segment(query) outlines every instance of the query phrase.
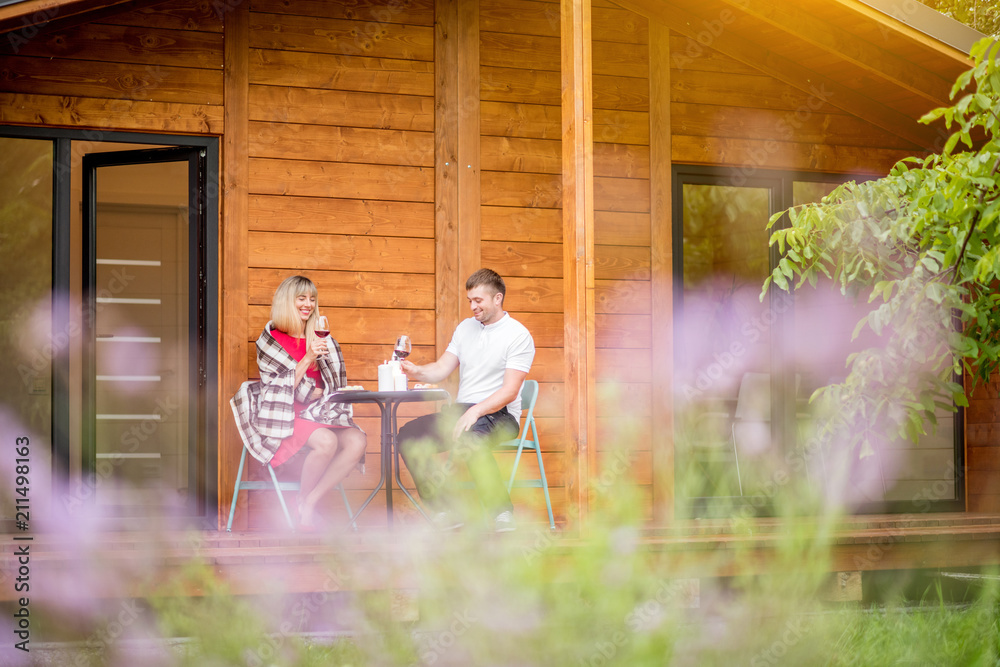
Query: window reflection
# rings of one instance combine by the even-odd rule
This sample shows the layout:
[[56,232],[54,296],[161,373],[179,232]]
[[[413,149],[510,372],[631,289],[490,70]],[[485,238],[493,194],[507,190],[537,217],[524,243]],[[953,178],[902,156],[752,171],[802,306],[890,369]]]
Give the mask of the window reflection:
[[[65,334],[55,335],[51,328],[52,298],[52,194],[53,146],[51,141],[0,137],[0,209],[0,316],[0,344],[4,352],[0,357],[0,423],[4,433],[13,437],[30,436],[32,484],[38,498],[45,498],[42,489],[47,482],[50,468],[52,359],[67,352]],[[0,512],[4,518],[13,518],[11,504]]]
[[677,452],[678,465],[687,472],[681,478],[681,491],[690,498],[739,497],[753,493],[753,470],[771,449],[771,409],[768,401],[772,360],[772,335],[775,319],[769,303],[759,301],[760,287],[770,271],[766,226],[770,202],[770,189],[704,184],[683,185],[683,289],[679,296],[676,367],[682,409],[679,433],[684,435]]

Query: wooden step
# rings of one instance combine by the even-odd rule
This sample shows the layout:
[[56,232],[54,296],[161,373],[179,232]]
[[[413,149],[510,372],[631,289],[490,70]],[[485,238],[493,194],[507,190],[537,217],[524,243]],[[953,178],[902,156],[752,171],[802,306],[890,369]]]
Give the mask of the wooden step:
[[[15,585],[27,566],[31,596],[58,596],[60,587],[82,575],[96,580],[90,584],[95,595],[143,597],[185,577],[190,562],[201,562],[236,594],[254,594],[276,589],[290,592],[399,589],[417,586],[415,563],[458,548],[472,548],[459,541],[473,539],[475,548],[509,548],[523,557],[557,561],[574,557],[577,551],[592,546],[592,538],[549,531],[545,525],[528,525],[511,534],[496,535],[471,527],[458,534],[435,533],[425,526],[399,526],[395,531],[366,529],[327,535],[306,535],[287,532],[253,533],[199,532],[156,534],[108,532],[81,545],[55,534],[0,535],[0,601],[20,598]],[[720,520],[679,522],[669,527],[637,529],[634,534],[619,532],[620,539],[632,539],[652,566],[685,577],[712,577],[772,573],[789,567],[785,546],[793,539],[806,549],[815,538],[816,554],[829,554],[822,562],[829,572],[877,570],[969,567],[1000,564],[1000,515],[952,514],[943,515],[846,517],[835,521],[821,537],[810,538],[817,530],[815,517],[791,520],[759,519],[737,522]],[[184,590],[192,596],[204,593],[196,581]]]

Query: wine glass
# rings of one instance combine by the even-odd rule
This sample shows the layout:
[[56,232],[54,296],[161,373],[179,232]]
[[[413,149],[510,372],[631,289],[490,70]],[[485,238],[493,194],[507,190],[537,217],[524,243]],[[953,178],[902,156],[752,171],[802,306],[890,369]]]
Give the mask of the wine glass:
[[407,358],[411,351],[411,342],[409,336],[404,334],[399,336],[395,344],[394,349],[393,358],[396,360],[403,360]]
[[325,340],[330,335],[330,328],[328,318],[325,316],[318,316],[316,319],[314,331],[317,337]]

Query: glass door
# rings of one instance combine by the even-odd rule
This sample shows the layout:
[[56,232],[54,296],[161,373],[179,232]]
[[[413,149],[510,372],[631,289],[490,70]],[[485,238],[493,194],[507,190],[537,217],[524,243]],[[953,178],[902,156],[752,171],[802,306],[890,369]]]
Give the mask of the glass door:
[[781,380],[774,353],[781,307],[759,298],[761,287],[771,269],[772,259],[765,226],[778,191],[777,184],[764,182],[738,185],[709,178],[691,178],[679,185],[679,219],[675,225],[675,377],[679,391],[676,416],[676,463],[678,474],[678,495],[694,514],[727,514],[761,492],[761,471],[769,468],[780,453],[774,442],[780,430],[771,427],[780,413],[780,403],[769,400]]
[[103,513],[112,516],[139,516],[201,513],[204,504],[201,462],[205,445],[202,424],[206,373],[204,336],[205,274],[203,173],[205,153],[202,149],[183,147],[87,154],[83,159],[83,274],[85,346],[83,353],[83,474],[92,478],[96,501]]
[[963,505],[962,412],[938,410],[938,429],[914,441],[869,439],[875,454],[866,457],[830,438],[809,398],[817,388],[844,381],[849,354],[880,344],[866,327],[854,338],[854,327],[870,309],[869,288],[840,290],[840,285],[824,279],[786,291],[774,287],[760,298],[764,280],[780,260],[777,246],[769,246],[768,220],[773,213],[820,199],[842,182],[838,176],[761,171],[749,177],[740,172],[678,165],[674,167],[673,202],[675,429],[675,488],[679,511],[695,516],[733,516],[739,513],[770,514],[779,510],[777,498],[807,494],[820,502],[835,502],[851,512],[914,512],[962,510]]

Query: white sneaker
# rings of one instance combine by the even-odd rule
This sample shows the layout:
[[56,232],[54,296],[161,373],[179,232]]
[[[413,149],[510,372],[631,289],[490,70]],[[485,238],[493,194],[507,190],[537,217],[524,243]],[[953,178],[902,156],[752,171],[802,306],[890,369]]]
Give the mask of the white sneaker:
[[504,511],[495,518],[495,532],[499,533],[504,532],[510,532],[516,530],[516,524],[513,515],[511,511]]
[[448,531],[457,529],[463,526],[464,522],[454,516],[449,512],[443,511],[435,514],[431,517],[431,522],[436,529],[443,531]]

